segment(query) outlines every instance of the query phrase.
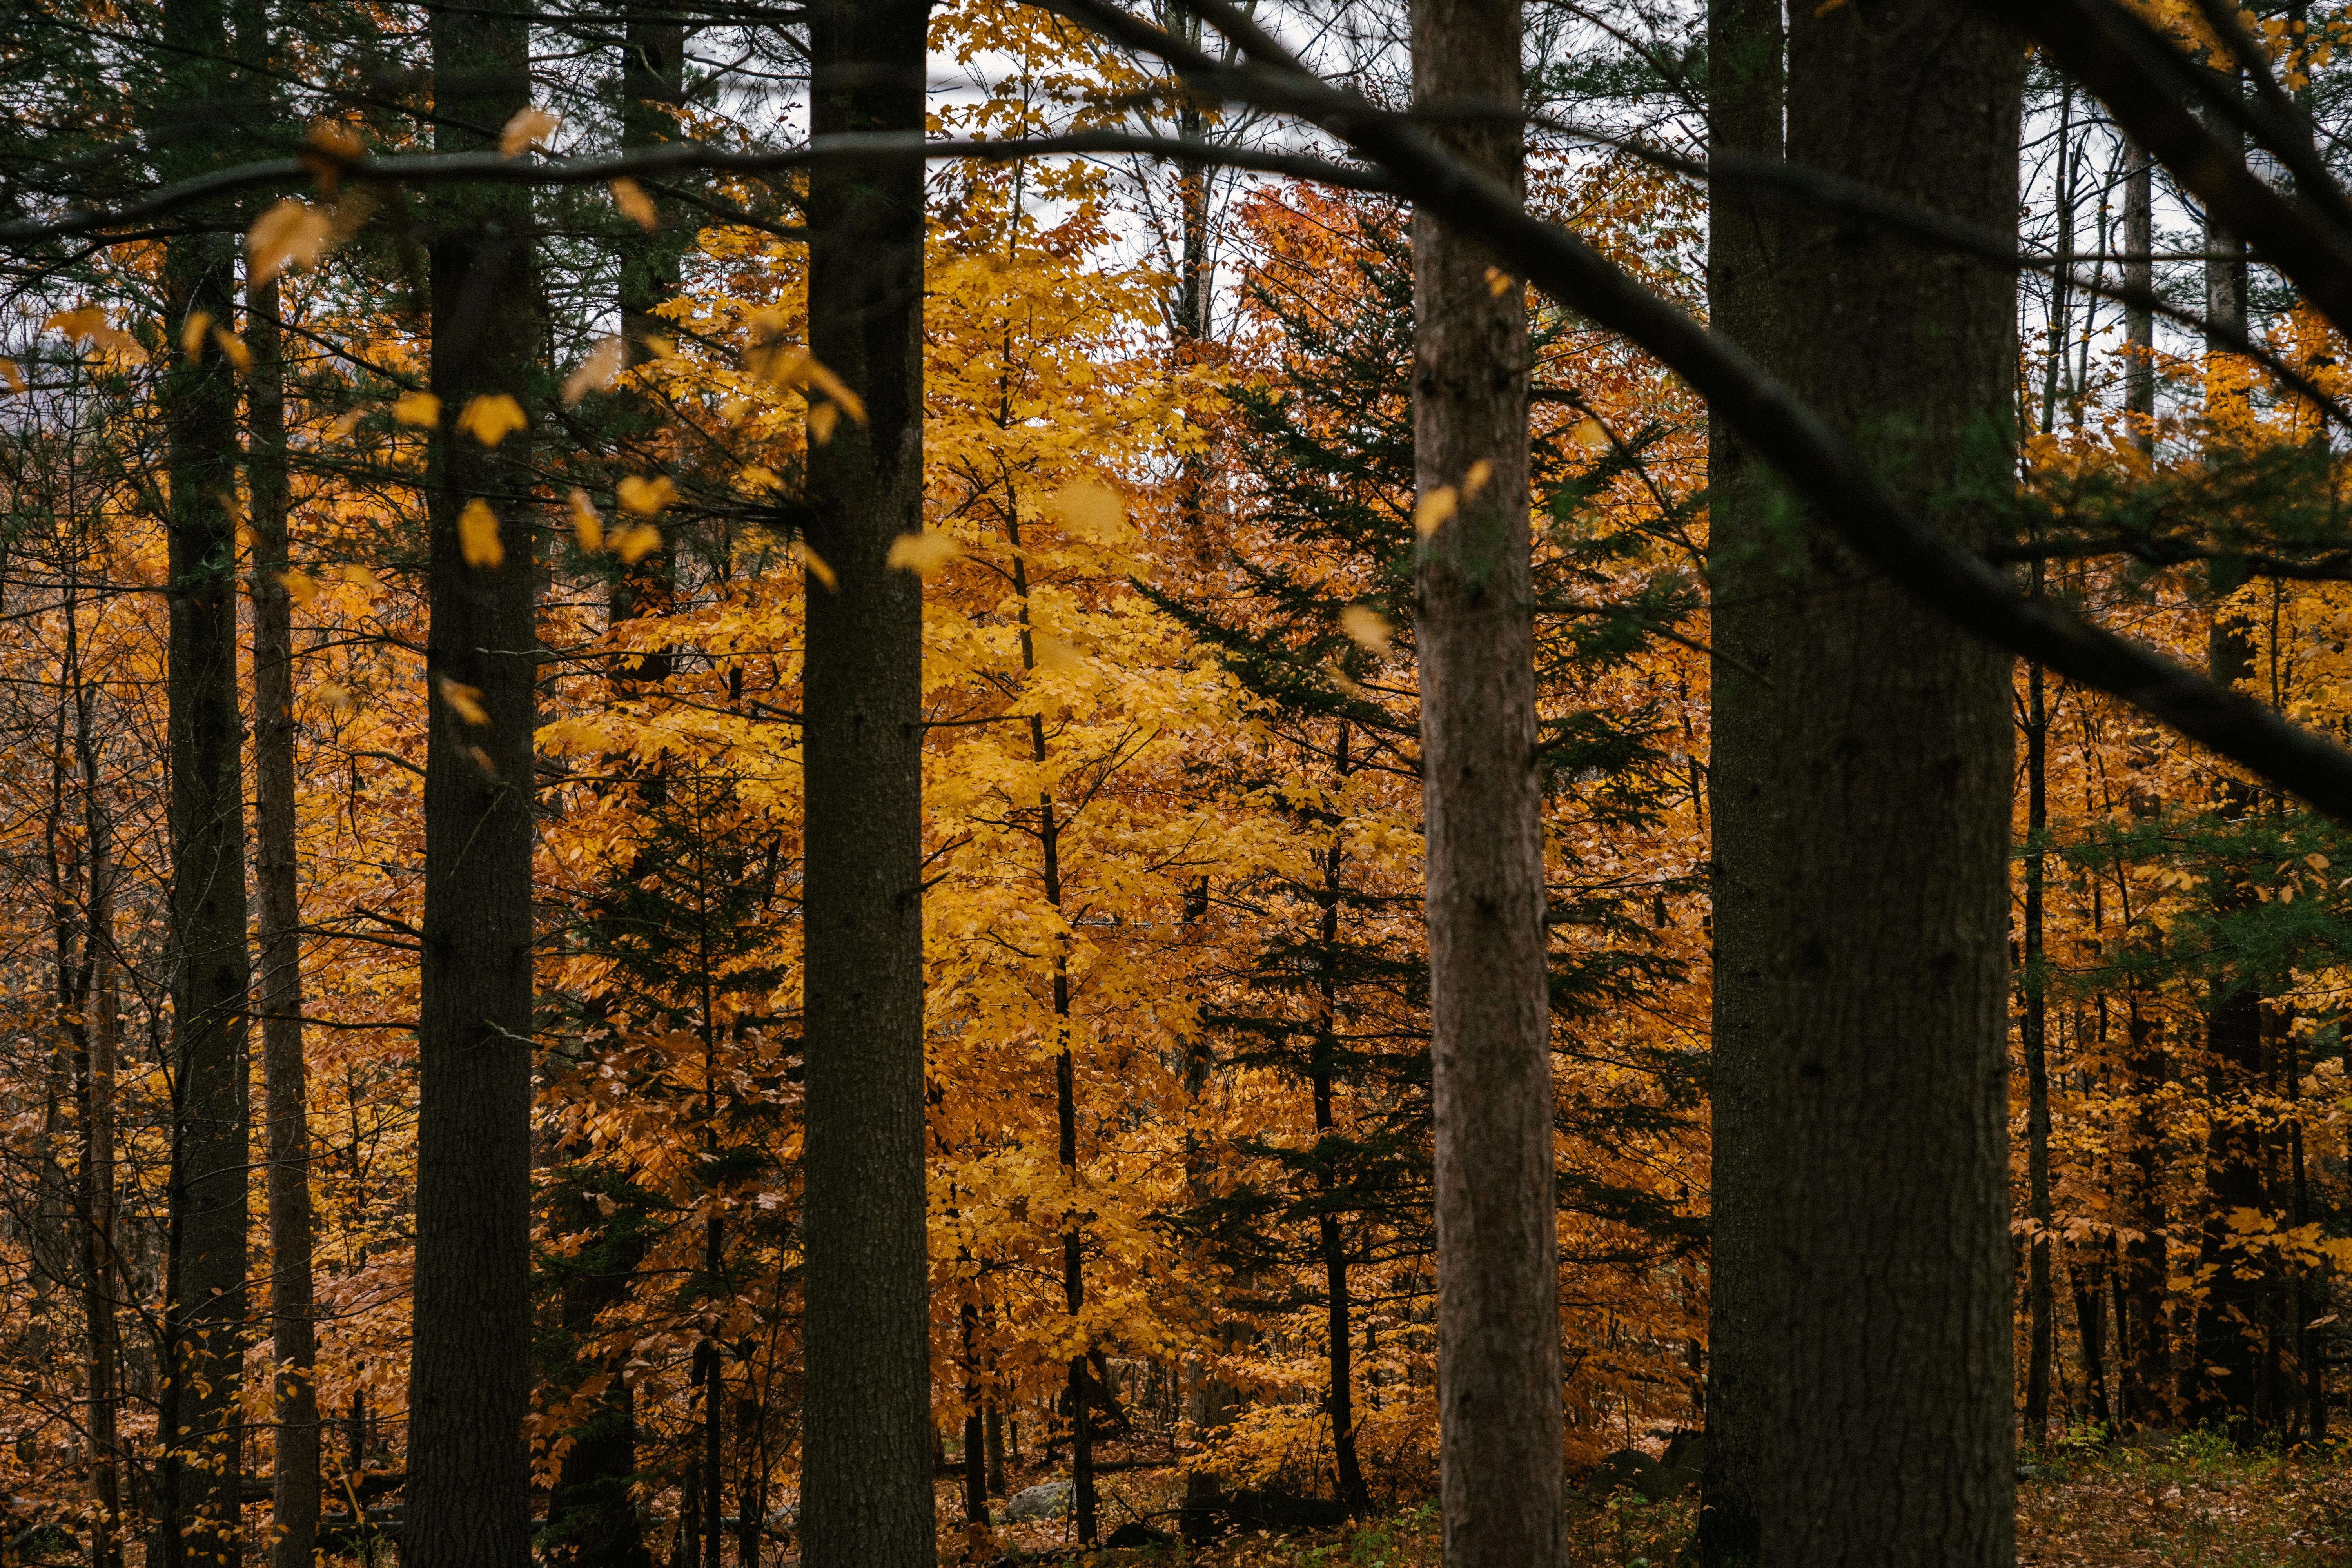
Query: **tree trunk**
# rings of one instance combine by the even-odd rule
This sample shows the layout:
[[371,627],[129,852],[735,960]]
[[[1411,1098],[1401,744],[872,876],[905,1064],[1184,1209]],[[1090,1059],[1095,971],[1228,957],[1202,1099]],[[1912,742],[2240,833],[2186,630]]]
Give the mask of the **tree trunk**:
[[[808,184],[811,353],[863,397],[868,424],[845,420],[810,455],[807,542],[834,575],[830,588],[809,575],[805,662],[805,1391],[802,1515],[804,1559],[834,1568],[927,1568],[936,1559],[930,1465],[920,868],[920,582],[884,563],[894,538],[922,529],[920,350],[924,179],[919,163],[895,161],[813,167]],[[925,121],[926,0],[818,0],[810,9],[814,135],[921,131]]]
[[[1431,990],[1442,1494],[1445,1560],[1455,1568],[1532,1568],[1559,1562],[1563,1547],[1561,1385],[1545,900],[1536,747],[1528,439],[1528,345],[1523,290],[1476,240],[1418,214],[1413,226],[1415,340],[1413,408],[1416,484],[1424,509],[1450,490],[1456,509],[1423,539],[1417,582]],[[1412,0],[1411,22],[1415,102],[1519,107],[1522,15],[1518,0]],[[1517,121],[1454,121],[1442,133],[1458,153],[1516,189],[1521,184],[1523,144]]]
[[2136,988],[2129,997],[2126,1028],[2126,1069],[2131,1089],[2129,1176],[2125,1195],[2130,1237],[2122,1244],[2119,1279],[2126,1304],[2118,1318],[2127,1359],[2120,1379],[2128,1418],[2143,1426],[2165,1424],[2172,1409],[2171,1351],[2165,1310],[2169,1260],[2161,1184],[2164,1163],[2159,1127],[2151,1110],[2168,1074],[2154,1020],[2143,1016]]
[[[529,1557],[529,1474],[522,1431],[531,1378],[529,1268],[532,991],[532,733],[535,704],[534,522],[527,436],[511,433],[492,448],[453,426],[477,396],[530,397],[541,341],[530,198],[507,186],[483,185],[437,191],[429,220],[433,333],[429,377],[445,414],[427,451],[426,501],[429,515],[425,877],[420,1009],[417,1226],[406,1524],[402,1558],[412,1568],[513,1568]],[[438,152],[457,153],[495,144],[502,125],[530,100],[526,20],[513,13],[437,8],[430,17]],[[495,514],[497,550],[486,552],[478,521],[461,542],[460,514],[479,503]]]
[[[2037,1447],[2047,1442],[2053,1324],[2051,1249],[2053,1215],[2050,1183],[2050,1115],[2047,1063],[2047,1016],[2043,963],[2046,805],[2046,742],[2048,731],[2044,668],[2037,663],[2029,667],[2025,723],[2028,808],[2024,885],[2021,1045],[2027,1085],[2029,1213],[2034,1228],[2028,1242],[2029,1363],[2024,1411],[2024,1440]],[[2037,595],[2043,584],[2040,563],[2032,573]]]
[[87,1349],[87,1422],[93,1504],[90,1568],[122,1568],[118,1374],[120,1357],[116,1311],[121,1289],[116,1249],[115,1085],[121,1031],[114,945],[114,889],[117,878],[110,818],[100,787],[100,751],[94,730],[95,685],[84,685],[79,696],[78,746],[82,772],[89,890],[85,939],[89,1052],[80,1087],[80,1196]]
[[[2153,158],[2135,144],[2128,148],[2124,202],[2122,280],[2127,289],[2144,296],[2153,292]],[[2147,304],[2126,304],[2125,407],[2131,418],[2130,439],[2144,452],[2153,452],[2155,403],[2154,312]]]
[[[1352,1518],[1367,1517],[1371,1505],[1357,1447],[1353,1421],[1351,1306],[1348,1258],[1338,1213],[1339,1180],[1327,1164],[1322,1181],[1323,1208],[1318,1217],[1318,1246],[1325,1269],[1327,1303],[1327,1415],[1331,1422],[1338,1496]],[[1321,1010],[1311,1086],[1318,1140],[1329,1140],[1336,1131],[1335,1093],[1339,1038],[1338,948],[1343,847],[1337,830],[1325,854],[1325,884],[1320,891],[1318,965]],[[1341,722],[1336,742],[1336,777],[1343,782],[1350,773],[1349,726]]]
[[[167,1300],[162,1530],[167,1567],[236,1568],[243,1554],[238,1520],[243,1445],[238,1402],[246,1313],[248,1143],[247,902],[242,718],[238,706],[235,494],[238,457],[237,390],[229,360],[206,341],[196,354],[177,354],[160,384],[169,475],[170,615],[168,697],[171,760],[172,922],[175,1097],[171,1200],[176,1254]],[[223,0],[167,0],[163,17],[168,65],[163,175],[184,178],[207,166],[212,140],[205,133],[232,96]],[[200,314],[226,329],[234,320],[234,249],[228,236],[199,230],[165,240],[162,277],[167,340],[176,344],[187,321]]]
[[276,280],[248,287],[247,342],[255,362],[249,376],[247,476],[255,544],[251,594],[254,628],[256,862],[260,972],[257,992],[261,1025],[274,1359],[277,1363],[272,1568],[310,1568],[320,1503],[309,1131],[302,1023],[291,604],[281,576],[289,567],[289,491],[278,290]]
[[[1738,1374],[1719,1383],[1711,1414],[1737,1436],[1740,1505],[1718,1562],[2004,1565],[2013,1560],[2013,1401],[2007,1148],[2007,950],[2012,740],[2009,661],[1859,568],[1815,525],[1778,565],[1801,605],[1771,626],[1769,773],[1743,805],[1755,901],[1717,936],[1762,945],[1718,954],[1718,984],[1742,987],[1738,1046],[1716,1067],[1718,1152],[1717,1201],[1741,1187],[1735,1250],[1716,1262],[1738,1310],[1717,1316],[1717,1354]],[[2017,328],[2011,277],[1814,212],[1790,216],[1777,346],[1794,393],[1884,458],[1890,481],[1973,541],[1992,526],[1956,498],[2008,481]],[[1875,5],[1790,9],[1786,156],[1998,231],[2014,226],[2021,53],[2012,39],[1930,0],[1883,0]]]
[[[1708,434],[1711,731],[1708,787],[1712,917],[1712,1232],[1706,1422],[1708,1448],[1697,1538],[1701,1561],[1713,1567],[1753,1562],[1764,1500],[1755,1493],[1768,1431],[1757,1423],[1768,1366],[1745,1359],[1759,1341],[1756,1312],[1766,1268],[1760,1215],[1770,1191],[1749,1090],[1769,1059],[1762,987],[1769,957],[1769,839],[1778,771],[1771,685],[1777,618],[1788,613],[1780,567],[1767,555],[1773,493],[1757,454],[1711,415]],[[1776,160],[1782,156],[1784,50],[1780,0],[1709,0],[1709,150]],[[1742,198],[1745,187],[1724,181],[1711,187],[1707,277],[1710,326],[1769,365],[1775,363],[1777,208]]]

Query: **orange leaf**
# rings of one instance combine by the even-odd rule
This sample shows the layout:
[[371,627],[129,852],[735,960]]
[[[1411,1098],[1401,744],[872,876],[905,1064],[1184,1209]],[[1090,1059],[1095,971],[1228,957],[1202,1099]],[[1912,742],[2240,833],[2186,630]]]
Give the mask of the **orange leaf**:
[[615,204],[619,210],[644,229],[650,231],[656,227],[659,220],[657,212],[652,201],[635,179],[624,176],[612,180],[610,187]]
[[515,157],[533,144],[542,142],[561,123],[555,115],[538,106],[529,106],[514,113],[502,128],[499,146],[501,156]]
[[281,273],[289,264],[305,269],[315,265],[330,236],[331,223],[326,212],[289,197],[278,203],[255,222],[247,236],[248,273],[252,281],[266,283]]
[[478,727],[487,726],[490,721],[488,712],[480,704],[481,690],[458,682],[446,676],[436,677],[436,689],[443,700],[464,723]]
[[504,557],[498,518],[485,500],[476,498],[469,500],[462,510],[457,522],[461,555],[468,565],[478,568],[494,568],[502,563]]
[[496,447],[508,434],[526,428],[528,422],[519,403],[508,394],[480,395],[468,402],[459,417],[457,426],[486,447]]

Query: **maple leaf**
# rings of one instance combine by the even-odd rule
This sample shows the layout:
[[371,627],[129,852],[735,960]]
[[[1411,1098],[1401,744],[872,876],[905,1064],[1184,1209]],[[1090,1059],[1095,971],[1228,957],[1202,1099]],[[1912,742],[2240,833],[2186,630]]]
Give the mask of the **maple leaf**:
[[604,542],[602,519],[584,489],[575,487],[569,491],[568,504],[577,542],[583,552],[593,553],[602,549]]
[[295,198],[287,198],[273,205],[254,223],[247,236],[248,278],[263,284],[276,278],[290,265],[305,269],[315,266],[330,238],[332,222],[324,211]]
[[467,565],[478,568],[495,568],[503,563],[505,552],[499,536],[499,520],[488,503],[479,497],[467,501],[457,521],[460,552]]
[[921,577],[928,577],[963,552],[961,544],[953,536],[936,531],[927,530],[920,533],[901,534],[893,540],[885,563],[889,569],[911,572]]
[[241,373],[249,371],[253,363],[253,355],[248,346],[238,337],[223,328],[215,327],[211,335],[235,368]]
[[1079,480],[1059,490],[1055,503],[1066,528],[1074,535],[1098,542],[1113,542],[1123,533],[1126,517],[1124,502],[1116,491],[1095,480]]
[[661,548],[662,537],[658,530],[649,524],[640,523],[623,530],[612,536],[608,542],[610,549],[626,563],[633,564]]
[[837,592],[837,582],[833,569],[813,550],[801,541],[793,541],[787,549],[791,556],[803,565],[807,572],[829,592]]
[[510,116],[501,130],[499,144],[500,155],[510,158],[519,155],[535,143],[541,143],[559,127],[560,121],[552,112],[537,106],[528,106]]
[[625,175],[611,181],[610,190],[617,208],[644,229],[650,231],[658,226],[658,214],[653,203],[636,181]]
[[609,335],[601,339],[566,379],[562,389],[562,399],[566,406],[576,405],[590,391],[609,390],[623,367],[624,343],[619,335]]
[[1385,654],[1390,651],[1391,628],[1384,618],[1368,605],[1357,604],[1343,608],[1339,617],[1340,627],[1350,638],[1368,650],[1377,654]]
[[289,570],[278,574],[278,582],[296,605],[307,610],[313,605],[318,596],[319,589],[316,580],[302,572]]
[[519,403],[512,396],[503,394],[485,394],[471,399],[459,416],[457,426],[486,447],[495,447],[510,433],[527,428],[528,421]]
[[394,420],[406,426],[429,428],[437,425],[441,411],[441,401],[436,395],[425,391],[412,391],[398,397],[392,405]]
[[457,681],[445,675],[436,679],[436,689],[442,700],[463,722],[474,727],[485,727],[490,722],[489,716],[480,702],[481,689]]
[[1459,496],[1454,486],[1440,486],[1423,494],[1416,504],[1412,520],[1417,534],[1423,539],[1430,537],[1459,510]]
[[641,516],[653,516],[677,499],[675,484],[666,476],[644,477],[632,475],[623,478],[616,487],[616,497],[625,510]]
[[211,326],[212,317],[208,311],[198,310],[191,313],[184,322],[179,340],[184,359],[192,364],[199,362],[206,332]]

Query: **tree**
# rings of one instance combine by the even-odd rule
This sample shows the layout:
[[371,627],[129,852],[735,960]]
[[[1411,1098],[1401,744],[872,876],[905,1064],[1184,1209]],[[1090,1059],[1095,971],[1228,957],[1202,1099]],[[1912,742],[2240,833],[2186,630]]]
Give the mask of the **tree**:
[[[535,614],[535,500],[520,398],[530,395],[541,336],[530,196],[517,187],[488,185],[441,192],[428,239],[432,337],[428,379],[443,416],[429,439],[425,491],[428,520],[425,876],[418,1040],[415,1296],[404,1557],[425,1568],[484,1568],[523,1562],[529,1552],[529,1476],[522,1433],[530,1390],[529,1207],[533,999],[533,734],[539,655]],[[526,21],[517,15],[443,9],[431,16],[436,149],[447,153],[499,146],[509,125],[528,142],[530,93]]]
[[[247,1305],[249,1117],[247,1051],[248,986],[242,721],[238,699],[236,571],[236,386],[231,360],[210,335],[234,321],[234,250],[216,224],[197,224],[164,245],[164,315],[181,354],[158,389],[167,441],[171,605],[168,670],[172,770],[173,1074],[173,1239],[165,1341],[169,1380],[163,1397],[163,1530],[165,1561],[235,1568],[239,1559],[243,1434],[238,1405]],[[163,13],[167,61],[158,136],[167,179],[206,168],[217,150],[205,126],[233,96],[224,0],[171,0]]]
[[[810,452],[803,532],[811,556],[803,706],[807,851],[804,914],[806,1379],[803,1489],[803,1552],[813,1563],[919,1568],[934,1561],[924,1161],[920,579],[886,563],[895,539],[922,531],[922,179],[919,164],[878,160],[821,163],[809,174],[809,352],[862,401],[862,414],[817,435]],[[928,0],[821,0],[809,11],[813,135],[921,131]]]
[[[1528,343],[1523,290],[1478,237],[1424,211],[1414,221],[1414,454],[1423,546],[1418,582],[1439,1291],[1441,1462],[1447,1561],[1469,1568],[1552,1563],[1562,1553],[1559,1368],[1544,881],[1537,768],[1528,471]],[[1518,103],[1521,13],[1516,0],[1418,0],[1412,8],[1414,99],[1419,104]],[[1471,165],[1517,188],[1523,157],[1517,121],[1453,128],[1447,138]]]
[[[1733,1484],[1710,1538],[1718,1562],[2005,1563],[2011,1555],[2009,1250],[2006,1208],[2006,931],[2011,737],[2005,657],[1952,626],[1920,620],[1896,588],[1861,571],[1815,525],[1768,558],[1802,610],[1771,623],[1769,778],[1738,781],[1758,792],[1749,859],[1759,902],[1732,931],[1761,947],[1718,962],[1717,985],[1743,987],[1751,1028],[1717,1065],[1716,1101],[1739,1107],[1717,1144],[1731,1181],[1769,1174],[1717,1268],[1744,1272],[1735,1308],[1714,1321],[1727,1375],[1711,1392],[1710,1417],[1727,1432]],[[1832,244],[1833,220],[1810,210],[1790,221],[1776,341],[1792,390],[1864,445],[1891,485],[1972,545],[1990,539],[2004,468],[2016,327],[2010,277],[1865,232]],[[2019,56],[2001,34],[1938,5],[1910,3],[1795,12],[1789,24],[1787,157],[1984,226],[2007,226],[2015,212]],[[1884,1489],[1848,1484],[1864,1470],[1900,1479]]]

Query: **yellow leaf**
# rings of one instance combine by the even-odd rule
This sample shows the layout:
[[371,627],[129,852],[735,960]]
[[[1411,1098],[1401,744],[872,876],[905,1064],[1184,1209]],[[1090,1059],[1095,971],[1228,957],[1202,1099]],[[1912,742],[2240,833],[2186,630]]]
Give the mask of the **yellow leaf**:
[[807,414],[807,423],[812,441],[819,447],[827,445],[838,421],[840,410],[835,405],[829,403],[811,405]]
[[278,581],[296,605],[305,609],[310,608],[317,598],[319,588],[315,580],[304,573],[289,570],[278,574]]
[[1453,486],[1442,486],[1423,495],[1416,505],[1413,521],[1417,535],[1425,539],[1433,534],[1459,510],[1459,497]]
[[574,405],[592,390],[600,391],[610,388],[623,366],[624,344],[619,335],[602,338],[590,353],[566,379],[562,389],[562,398],[566,406]]
[[415,391],[403,395],[393,404],[393,412],[396,420],[404,426],[428,428],[437,425],[441,410],[440,399],[430,392]]
[[464,723],[478,727],[487,726],[490,721],[488,712],[480,704],[481,690],[458,682],[446,676],[436,678],[436,689],[443,700]]
[[612,536],[609,542],[611,549],[626,563],[634,564],[659,549],[662,542],[660,531],[650,524],[638,523],[623,530]]
[[279,275],[289,264],[305,269],[316,264],[330,236],[332,222],[324,211],[289,197],[276,204],[254,224],[247,236],[248,275],[252,281],[265,283]]
[[837,582],[834,573],[827,563],[803,542],[793,541],[789,547],[789,553],[804,566],[808,573],[829,592],[837,591]]
[[1466,473],[1462,492],[1465,498],[1475,498],[1490,480],[1493,473],[1493,465],[1489,460],[1482,458],[1475,462]]
[[887,564],[890,569],[912,572],[919,576],[927,577],[962,553],[962,546],[953,536],[939,531],[927,530],[922,532],[901,534],[895,539],[887,556]]
[[340,715],[346,715],[355,710],[358,705],[356,696],[350,688],[334,682],[322,682],[314,689],[314,696],[332,711]]
[[329,440],[340,441],[347,438],[365,416],[365,410],[362,408],[352,408],[339,416],[329,427]]
[[347,563],[339,567],[339,574],[347,584],[372,598],[382,592],[382,583],[367,566],[357,563]]
[[1033,637],[1032,642],[1035,662],[1038,667],[1052,669],[1067,668],[1080,664],[1081,657],[1077,649],[1066,641],[1051,636],[1039,635]]
[[529,106],[516,112],[502,127],[499,146],[501,156],[511,157],[520,154],[534,143],[541,142],[557,129],[560,121],[551,112],[537,106]]
[[316,175],[321,194],[331,195],[339,185],[347,164],[364,155],[364,142],[348,123],[323,120],[312,123],[306,136],[307,148],[299,160]]
[[215,327],[212,336],[236,370],[240,373],[249,371],[253,363],[252,352],[239,338],[222,328]]
[[1081,480],[1064,487],[1054,501],[1066,530],[1075,535],[1101,542],[1113,542],[1124,532],[1125,505],[1117,491],[1092,480]]
[[508,394],[480,395],[469,401],[457,422],[460,430],[471,435],[483,446],[496,447],[508,434],[526,428],[528,422],[518,402]]
[[0,382],[4,382],[12,392],[22,393],[26,388],[26,383],[19,368],[12,359],[0,358]]
[[780,488],[782,481],[773,471],[763,465],[752,464],[744,467],[737,477],[741,484],[758,489],[774,489]]
[[645,341],[645,348],[656,361],[667,361],[676,356],[677,349],[674,340],[664,335],[648,333]]
[[191,313],[184,323],[180,338],[180,343],[186,362],[193,363],[199,363],[205,334],[213,321],[209,312],[198,310]]
[[1385,654],[1390,651],[1391,628],[1386,620],[1368,605],[1358,604],[1347,606],[1340,614],[1339,626],[1350,638],[1368,650],[1377,654]]
[[604,546],[604,533],[601,518],[585,490],[574,487],[569,493],[569,505],[576,540],[583,552],[595,552]]
[[617,500],[625,510],[642,516],[653,516],[677,499],[677,493],[673,483],[667,476],[646,477],[629,476],[621,479],[616,487]]
[[635,179],[625,176],[611,181],[610,189],[617,208],[642,228],[649,231],[656,227],[659,220],[657,212],[652,201]]
[[2326,870],[2331,863],[2327,856],[2317,852],[2305,856],[2305,865],[2315,870]]
[[1596,455],[1605,451],[1612,446],[1607,431],[1595,417],[1587,416],[1571,430],[1570,437],[1574,445],[1586,453]]
[[467,755],[484,773],[494,779],[500,775],[488,753],[481,746],[474,745],[467,748]]
[[478,568],[495,568],[502,563],[505,553],[500,541],[499,520],[486,501],[478,497],[468,501],[461,512],[457,524],[461,554],[467,565]]
[[76,342],[91,337],[109,326],[103,309],[91,305],[53,314],[44,321],[44,330],[56,330]]
[[1514,285],[1516,279],[1499,269],[1491,266],[1486,268],[1485,277],[1491,297],[1499,298]]
[[805,359],[805,373],[808,382],[842,407],[842,411],[858,424],[866,424],[866,413],[861,398],[847,387],[834,373],[812,356]]

